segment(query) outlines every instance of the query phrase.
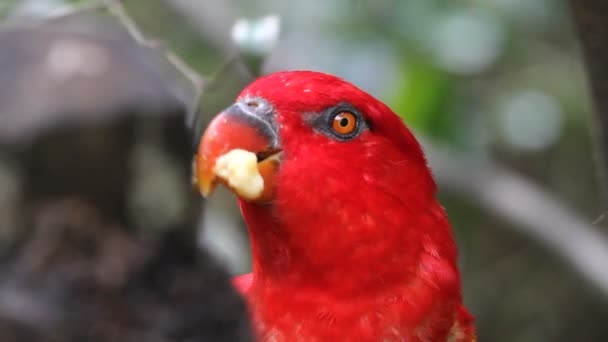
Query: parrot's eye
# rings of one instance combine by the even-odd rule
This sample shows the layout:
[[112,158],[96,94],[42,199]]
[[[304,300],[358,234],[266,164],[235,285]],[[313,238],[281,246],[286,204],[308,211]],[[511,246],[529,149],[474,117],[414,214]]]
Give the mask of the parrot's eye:
[[341,135],[348,135],[353,133],[357,128],[357,117],[352,112],[343,111],[334,116],[332,124],[332,128],[335,133]]
[[363,118],[360,112],[353,106],[347,103],[343,103],[333,107],[331,107],[319,114],[314,114],[309,116],[309,122],[317,132],[321,133],[335,140],[342,141],[348,141],[360,135],[365,130],[368,128],[367,122]]

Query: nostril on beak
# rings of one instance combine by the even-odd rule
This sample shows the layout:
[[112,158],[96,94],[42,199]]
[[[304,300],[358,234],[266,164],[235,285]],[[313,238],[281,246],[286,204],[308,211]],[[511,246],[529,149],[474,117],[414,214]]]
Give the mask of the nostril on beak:
[[237,102],[236,105],[240,110],[251,115],[256,116],[263,118],[270,117],[273,112],[273,108],[271,104],[264,99],[259,97],[247,97]]
[[249,100],[251,101],[247,101],[246,104],[249,108],[254,109],[258,108],[260,104],[258,103],[260,102],[253,100]]

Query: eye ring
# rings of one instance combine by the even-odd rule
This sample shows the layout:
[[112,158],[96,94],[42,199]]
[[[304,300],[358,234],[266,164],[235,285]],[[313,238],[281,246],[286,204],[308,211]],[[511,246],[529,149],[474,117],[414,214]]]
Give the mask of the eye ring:
[[347,111],[341,111],[335,115],[331,121],[331,127],[334,133],[343,136],[349,136],[353,134],[357,130],[358,126],[358,117],[354,113]]

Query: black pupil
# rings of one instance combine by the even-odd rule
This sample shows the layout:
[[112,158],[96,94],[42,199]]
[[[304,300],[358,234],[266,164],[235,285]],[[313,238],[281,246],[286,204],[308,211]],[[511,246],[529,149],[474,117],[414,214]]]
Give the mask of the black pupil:
[[347,118],[341,118],[339,122],[339,125],[342,127],[347,127],[349,124],[350,120]]

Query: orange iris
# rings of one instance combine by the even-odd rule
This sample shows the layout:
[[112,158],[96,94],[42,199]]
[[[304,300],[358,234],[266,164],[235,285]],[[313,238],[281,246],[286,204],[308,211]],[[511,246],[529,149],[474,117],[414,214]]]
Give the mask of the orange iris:
[[354,132],[357,126],[357,120],[356,116],[352,113],[348,112],[342,112],[335,116],[333,121],[332,128],[336,133],[343,135],[352,134],[350,133]]

